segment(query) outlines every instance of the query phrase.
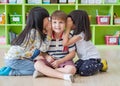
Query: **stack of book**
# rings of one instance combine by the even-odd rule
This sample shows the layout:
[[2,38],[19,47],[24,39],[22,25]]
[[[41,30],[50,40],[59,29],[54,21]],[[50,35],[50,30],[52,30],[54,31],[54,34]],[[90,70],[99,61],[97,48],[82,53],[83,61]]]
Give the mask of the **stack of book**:
[[11,31],[9,33],[10,40],[10,44],[17,36],[17,34]]

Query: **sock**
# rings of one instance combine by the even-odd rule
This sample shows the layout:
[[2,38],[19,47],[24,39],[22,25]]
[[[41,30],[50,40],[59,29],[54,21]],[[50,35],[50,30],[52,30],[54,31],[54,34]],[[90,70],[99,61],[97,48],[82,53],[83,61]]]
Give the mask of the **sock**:
[[41,77],[45,75],[40,72],[36,70],[35,70],[33,74],[33,78]]
[[0,72],[4,71],[7,67],[2,67],[1,69],[0,67]]
[[40,53],[40,50],[36,49],[33,54],[31,58],[32,60],[36,58]]
[[74,78],[72,74],[64,74],[64,80],[67,80],[71,82],[74,82]]
[[7,67],[5,70],[0,72],[0,76],[8,76],[10,72],[12,69],[13,68]]

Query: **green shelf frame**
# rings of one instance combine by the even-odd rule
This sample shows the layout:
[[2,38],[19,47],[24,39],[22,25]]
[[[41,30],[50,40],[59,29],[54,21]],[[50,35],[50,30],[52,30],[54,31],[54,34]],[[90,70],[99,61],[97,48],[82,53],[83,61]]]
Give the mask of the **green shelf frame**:
[[[105,44],[105,41],[104,36],[107,35],[114,35],[116,31],[120,31],[120,25],[114,25],[113,18],[114,20],[113,15],[114,13],[118,13],[117,14],[120,18],[120,10],[119,12],[120,4],[120,0],[117,0],[117,3],[113,4],[107,4],[106,5],[105,0],[102,0],[102,3],[100,4],[81,4],[81,0],[75,0],[75,4],[58,4],[60,3],[52,4],[42,4],[42,0],[39,1],[41,1],[40,4],[29,4],[28,5],[27,0],[23,0],[23,3],[21,4],[12,4],[6,3],[0,4],[0,14],[4,13],[5,15],[5,24],[0,24],[0,36],[5,36],[6,38],[6,45],[3,46],[7,47],[5,46],[10,46],[9,37],[9,31],[11,30],[16,33],[19,34],[20,34],[23,29],[24,29],[26,21],[26,16],[30,9],[36,6],[40,6],[46,8],[50,14],[51,15],[53,11],[57,10],[61,10],[68,14],[72,11],[78,9],[87,11],[88,15],[91,15],[91,21],[90,19],[91,27],[92,37],[91,41],[97,46],[109,46]],[[101,15],[110,15],[110,24],[106,25],[98,25],[96,22],[96,10],[98,10],[98,14]],[[9,15],[14,13],[15,11],[18,14],[22,15],[22,24],[11,24],[9,23],[10,19],[9,20]],[[117,46],[119,46],[118,44]]]

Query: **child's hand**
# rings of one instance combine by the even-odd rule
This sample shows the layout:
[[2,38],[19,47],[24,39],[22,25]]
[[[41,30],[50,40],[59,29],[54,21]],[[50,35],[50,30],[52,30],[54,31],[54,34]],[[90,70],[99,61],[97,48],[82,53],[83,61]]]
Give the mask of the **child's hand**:
[[47,55],[46,60],[50,63],[54,62],[54,58],[52,56],[48,56]]
[[55,61],[51,63],[52,67],[54,68],[58,68],[58,67],[61,63],[61,61],[59,60],[55,60]]
[[70,30],[73,26],[73,22],[71,18],[69,17],[68,16],[67,21],[66,28]]

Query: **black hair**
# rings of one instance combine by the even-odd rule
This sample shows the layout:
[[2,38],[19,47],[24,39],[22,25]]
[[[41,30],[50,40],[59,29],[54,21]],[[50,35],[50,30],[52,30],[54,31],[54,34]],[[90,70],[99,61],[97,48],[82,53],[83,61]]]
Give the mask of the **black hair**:
[[[11,45],[18,45],[22,44],[25,38],[27,37],[28,40],[30,37],[30,31],[33,29],[37,30],[39,33],[42,40],[46,39],[45,38],[45,34],[42,32],[44,27],[43,26],[43,22],[44,18],[49,17],[49,15],[48,11],[44,8],[37,6],[38,7],[33,7],[30,11],[28,15],[26,25],[24,29],[20,34],[18,37],[17,37],[12,41]],[[33,35],[36,36],[36,34]],[[35,37],[34,38],[35,40]]]
[[85,40],[87,41],[91,39],[91,35],[90,24],[89,17],[86,11],[80,10],[75,10],[71,12],[68,16],[69,18],[70,16],[72,20],[74,25],[75,25],[74,31],[73,35],[76,35],[82,33],[80,32],[84,32],[85,36]]

